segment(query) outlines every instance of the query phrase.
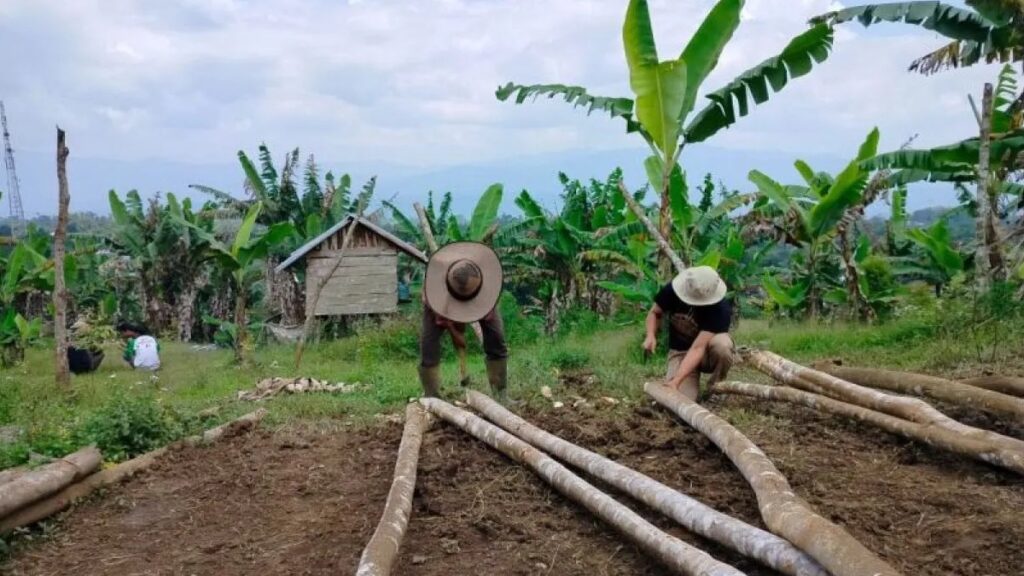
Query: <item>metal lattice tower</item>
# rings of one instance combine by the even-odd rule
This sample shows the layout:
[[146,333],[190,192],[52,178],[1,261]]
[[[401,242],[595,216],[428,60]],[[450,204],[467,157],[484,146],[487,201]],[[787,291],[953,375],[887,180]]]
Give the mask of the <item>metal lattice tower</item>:
[[11,226],[11,237],[17,237],[24,233],[25,220],[20,190],[20,184],[16,172],[14,158],[4,105],[0,100],[0,124],[2,124],[5,152],[4,160],[6,169],[7,185],[7,194],[9,199],[10,213],[12,219]]

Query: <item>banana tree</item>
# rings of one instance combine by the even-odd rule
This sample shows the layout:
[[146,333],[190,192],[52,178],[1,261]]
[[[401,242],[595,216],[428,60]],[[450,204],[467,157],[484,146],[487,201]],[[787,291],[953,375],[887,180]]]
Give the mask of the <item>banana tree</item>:
[[861,201],[870,173],[862,167],[862,162],[876,155],[879,138],[878,130],[874,129],[859,148],[856,158],[834,177],[813,171],[804,161],[796,161],[796,168],[805,181],[805,185],[785,186],[756,170],[750,172],[749,178],[761,195],[753,210],[759,215],[770,222],[778,240],[796,247],[799,251],[790,264],[788,286],[784,285],[774,276],[766,274],[763,286],[769,297],[785,308],[804,307],[811,318],[820,316],[825,292],[838,285],[841,275],[835,243],[846,210]]
[[[39,336],[40,317],[28,321],[17,309],[16,302],[22,294],[39,288],[40,280],[46,281],[44,271],[47,261],[45,257],[35,250],[26,242],[21,242],[11,251],[2,267],[3,273],[0,277],[0,341],[0,365],[7,367],[19,364],[23,359],[26,346]],[[52,279],[48,287],[52,290]]]
[[[444,245],[448,243],[447,230],[447,224],[453,214],[452,209],[452,192],[444,192],[439,204],[435,204],[433,191],[428,191],[428,200],[424,210],[428,223],[438,245]],[[417,217],[409,217],[393,203],[385,200],[381,203],[389,212],[400,237],[410,241],[425,251],[429,248],[420,226],[416,221]],[[446,223],[442,227],[441,223]]]
[[928,75],[943,69],[974,65],[980,62],[999,62],[1024,61],[1024,5],[1018,0],[966,0],[966,4],[974,10],[961,8],[935,1],[918,1],[862,5],[831,12],[812,19],[812,24],[858,22],[867,27],[880,23],[903,23],[918,26],[938,33],[950,39],[949,43],[911,63],[910,69]]
[[744,0],[718,0],[676,59],[661,61],[656,48],[648,6],[646,0],[629,0],[622,35],[633,98],[592,96],[584,87],[554,84],[542,85],[522,85],[510,83],[498,88],[496,95],[499,100],[513,99],[517,104],[539,96],[560,97],[575,107],[584,107],[590,112],[598,110],[625,121],[627,133],[639,133],[653,154],[644,162],[650,181],[660,195],[659,230],[665,239],[671,236],[671,192],[683,185],[678,161],[685,145],[704,141],[748,114],[752,105],[765,103],[772,93],[780,91],[793,79],[804,75],[829,56],[834,33],[828,24],[819,24],[793,39],[779,54],[760,63],[717,90],[704,94],[710,102],[693,115],[703,83],[718,64],[719,57],[740,24]]
[[240,363],[244,361],[246,343],[247,307],[247,288],[246,275],[254,263],[265,258],[277,246],[294,233],[294,225],[290,222],[280,222],[272,225],[259,237],[253,238],[253,234],[263,203],[257,202],[250,206],[234,239],[230,245],[223,242],[208,230],[188,220],[177,203],[171,205],[172,214],[180,224],[192,230],[201,241],[207,258],[229,275],[235,295],[235,306],[234,323],[238,331],[235,341],[235,360]]

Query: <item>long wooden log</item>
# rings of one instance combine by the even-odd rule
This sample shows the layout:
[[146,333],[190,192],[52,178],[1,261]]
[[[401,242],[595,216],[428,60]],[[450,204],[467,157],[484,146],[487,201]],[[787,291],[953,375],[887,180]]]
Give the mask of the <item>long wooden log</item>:
[[399,552],[411,514],[419,454],[423,435],[429,423],[429,416],[421,405],[413,403],[407,407],[405,425],[397,456],[394,476],[382,516],[373,535],[362,553],[356,576],[386,576],[390,574]]
[[[782,386],[767,386],[733,381],[716,384],[713,392],[747,396],[766,400],[787,402],[851,418],[880,428],[888,432],[944,450],[972,457],[988,463],[1006,467],[1005,462],[1013,462],[1012,458],[997,452],[991,452],[991,446],[984,442],[966,437],[935,425],[912,422],[859,406],[839,401],[817,394]],[[1017,468],[1009,468],[1017,472],[1024,474],[1024,470]]]
[[855,384],[829,374],[800,365],[768,351],[745,349],[740,352],[746,363],[792,387],[823,394],[839,400],[921,424],[929,424],[945,428],[953,432],[989,443],[989,448],[986,452],[1003,454],[1007,459],[1001,465],[1011,469],[1018,470],[1024,467],[1024,441],[963,424],[949,417],[921,399],[890,394]]
[[[0,535],[6,534],[18,528],[36,523],[64,509],[99,488],[120,482],[150,467],[175,444],[152,451],[104,470],[94,473],[54,494],[20,509],[8,516],[0,518]],[[186,438],[182,443],[188,445],[199,445],[216,441],[228,431],[254,427],[266,414],[266,410],[261,409],[207,431],[201,435]]]
[[686,263],[670,245],[667,240],[653,224],[647,216],[642,207],[638,204],[629,191],[624,183],[620,180],[618,187],[622,196],[631,210],[643,224],[658,246],[662,253],[666,255],[672,263],[678,275],[687,269]]
[[1014,396],[1020,398],[1024,398],[1024,378],[996,375],[987,375],[961,380],[961,383],[980,388]]
[[729,423],[673,389],[655,383],[646,383],[645,392],[715,443],[736,466],[755,492],[762,518],[772,532],[785,538],[811,556],[835,576],[893,576],[899,573],[857,540],[844,529],[819,515],[794,493],[787,480],[757,446]]
[[784,539],[720,512],[641,473],[569,442],[533,425],[509,411],[484,394],[471,390],[467,396],[467,403],[490,420],[521,439],[567,463],[586,472],[671,518],[687,529],[785,574],[793,576],[828,576],[827,572],[814,560]]
[[596,516],[614,527],[622,534],[676,574],[736,576],[744,573],[716,560],[706,553],[658,529],[631,510],[589,484],[547,455],[512,435],[470,413],[435,398],[424,398],[419,401],[435,415],[456,426],[514,460],[530,468],[563,495],[580,504]]
[[26,471],[3,485],[0,491],[0,517],[7,516],[16,510],[54,493],[77,480],[91,473],[100,466],[102,459],[100,452],[94,445],[77,451],[33,470]]
[[959,382],[928,375],[879,369],[844,366],[831,361],[813,364],[814,368],[847,381],[867,387],[927,397],[977,409],[997,415],[1006,417],[1018,422],[1024,422],[1024,400],[1010,395],[983,389]]

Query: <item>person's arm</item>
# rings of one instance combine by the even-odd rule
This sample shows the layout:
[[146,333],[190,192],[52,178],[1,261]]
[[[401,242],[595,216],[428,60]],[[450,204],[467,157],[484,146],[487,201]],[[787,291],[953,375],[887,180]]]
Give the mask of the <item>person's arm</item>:
[[650,310],[646,318],[645,325],[646,331],[643,346],[644,350],[651,353],[655,351],[657,343],[657,331],[663,315],[663,310],[656,302]]
[[666,384],[670,387],[678,389],[686,377],[698,370],[705,355],[709,344],[714,335],[712,332],[705,331],[701,331],[690,347],[679,366],[676,372]]

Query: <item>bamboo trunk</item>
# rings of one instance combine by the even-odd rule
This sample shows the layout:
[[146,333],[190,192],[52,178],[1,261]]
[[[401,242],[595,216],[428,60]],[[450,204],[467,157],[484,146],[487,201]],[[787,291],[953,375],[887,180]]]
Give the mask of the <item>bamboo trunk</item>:
[[70,199],[67,176],[66,163],[69,151],[65,144],[65,132],[57,126],[57,151],[58,201],[58,217],[53,239],[54,281],[53,297],[54,309],[54,336],[56,341],[55,360],[56,383],[64,390],[70,389],[70,376],[67,352],[68,347],[67,326],[68,292],[66,287],[64,263],[68,222],[68,214]]
[[1024,475],[1024,469],[1007,467],[1004,462],[1013,460],[1006,455],[991,451],[991,446],[981,441],[966,437],[935,425],[915,423],[862,407],[835,400],[827,397],[787,387],[758,385],[739,382],[717,383],[714,392],[748,396],[766,400],[787,402],[855,419],[909,439],[921,442],[940,449],[969,456],[991,464],[1004,466]]
[[777,536],[722,513],[651,478],[609,459],[568,442],[533,425],[507,410],[488,396],[471,390],[467,396],[468,404],[504,429],[534,446],[579,469],[584,471],[674,520],[687,529],[787,575],[794,576],[828,576],[822,567],[814,560],[788,542]]
[[411,404],[407,407],[405,426],[396,461],[394,477],[387,499],[383,514],[372,537],[363,552],[355,576],[388,576],[398,556],[412,510],[413,497],[416,482],[418,461],[423,435],[429,424],[429,416],[420,404]]
[[512,459],[530,468],[567,498],[578,503],[609,524],[657,560],[678,574],[709,576],[716,575],[737,576],[743,573],[714,559],[709,555],[659,530],[631,510],[589,484],[545,454],[519,439],[474,415],[435,398],[424,398],[419,401],[436,415],[461,429]]
[[867,387],[923,396],[985,411],[994,414],[1007,417],[1019,423],[1024,422],[1024,400],[997,392],[981,389],[967,384],[928,375],[868,368],[849,367],[830,363],[815,364],[815,368],[833,376]]
[[[94,473],[56,493],[20,509],[8,516],[0,518],[0,535],[6,534],[18,528],[36,523],[68,507],[76,501],[87,496],[97,489],[120,482],[152,466],[160,457],[168,451],[170,447],[162,447],[112,467]],[[266,415],[266,410],[261,409],[207,431],[201,435],[185,438],[184,443],[190,445],[197,445],[210,443],[220,438],[229,430],[253,427]]]
[[961,380],[960,382],[971,386],[1001,393],[1021,398],[1024,398],[1024,378],[995,375],[987,375]]
[[965,425],[945,415],[921,399],[889,394],[855,384],[820,371],[802,366],[768,351],[746,350],[741,352],[746,363],[792,387],[821,393],[839,400],[921,424],[929,424],[942,427],[952,432],[988,443],[987,452],[1003,454],[1007,459],[1000,465],[1016,470],[1024,468],[1024,441]]
[[755,492],[762,517],[771,531],[785,538],[807,553],[835,576],[892,576],[900,574],[868,549],[842,528],[814,512],[803,500],[796,496],[788,482],[771,461],[757,446],[727,422],[675,390],[657,384],[647,383],[645,392],[715,443],[736,466]]
[[55,461],[33,470],[27,470],[3,485],[0,495],[0,519],[21,508],[58,491],[75,481],[89,474],[98,468],[102,460],[100,452],[96,447],[92,446],[80,450]]

